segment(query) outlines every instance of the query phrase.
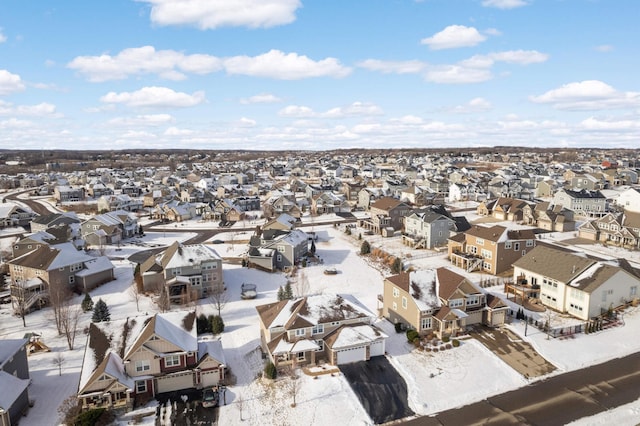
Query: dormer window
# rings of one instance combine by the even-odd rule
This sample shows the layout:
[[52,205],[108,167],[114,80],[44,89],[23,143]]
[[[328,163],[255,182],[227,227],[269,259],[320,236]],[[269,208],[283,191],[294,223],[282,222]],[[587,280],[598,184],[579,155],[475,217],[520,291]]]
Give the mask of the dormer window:
[[317,324],[319,325],[315,325],[312,329],[312,334],[320,334],[324,333],[324,325],[322,324]]

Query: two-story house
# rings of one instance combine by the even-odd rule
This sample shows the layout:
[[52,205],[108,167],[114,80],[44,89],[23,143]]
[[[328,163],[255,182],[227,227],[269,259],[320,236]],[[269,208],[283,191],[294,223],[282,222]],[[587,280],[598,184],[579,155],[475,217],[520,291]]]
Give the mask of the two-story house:
[[500,225],[496,225],[489,227],[475,225],[463,233],[449,239],[448,248],[449,259],[456,266],[469,271],[481,270],[494,275],[499,275],[510,270],[511,264],[536,246],[536,237],[533,230],[527,229],[512,230]]
[[101,246],[108,244],[118,244],[123,240],[132,237],[137,234],[139,227],[135,214],[123,210],[120,210],[97,215],[81,223],[81,235],[88,245]]
[[[80,378],[77,396],[82,409],[103,407],[129,410],[135,406],[143,404],[160,393],[217,386],[224,380],[226,368],[224,354],[220,340],[199,340],[196,331],[195,312],[178,312],[135,317],[109,323],[91,323]],[[116,329],[121,338],[116,339],[109,338]]]
[[51,287],[68,291],[87,292],[102,284],[114,280],[114,266],[106,256],[94,257],[79,251],[70,243],[65,243],[54,246],[42,245],[27,253],[8,262],[11,279],[12,308],[17,311],[22,310],[26,313],[48,302]]
[[0,204],[0,228],[20,226],[27,226],[36,215],[34,212],[28,209],[9,202]]
[[412,208],[407,204],[397,199],[389,197],[384,197],[375,201],[369,208],[370,214],[370,219],[360,221],[361,226],[374,232],[374,233],[387,235],[402,229],[405,217],[412,212]]
[[285,300],[256,307],[259,316],[261,345],[263,351],[276,366],[291,365],[295,366],[328,362],[334,365],[367,360],[374,356],[384,355],[386,335],[372,325],[376,316],[350,295],[322,294],[291,300]]
[[151,255],[140,266],[140,273],[142,277],[144,291],[157,291],[166,286],[171,302],[180,304],[206,297],[221,291],[224,287],[222,260],[216,250],[207,245],[201,244],[185,245],[176,241],[166,249],[158,254]]
[[503,325],[508,308],[504,303],[493,299],[489,301],[487,295],[479,290],[466,278],[446,268],[441,268],[408,272],[388,277],[384,281],[382,315],[394,323],[400,323],[417,331],[422,335],[434,334],[440,337],[457,335],[465,330],[467,326],[481,323],[493,326]]
[[410,245],[415,249],[420,248],[432,249],[438,247],[446,246],[451,233],[456,229],[456,222],[451,218],[437,212],[432,209],[415,211],[404,218],[404,228],[403,243]]
[[260,230],[260,232],[250,238],[249,247],[247,258],[248,263],[268,271],[281,270],[287,270],[298,264],[309,252],[309,235],[300,229],[292,229],[288,231],[277,229]]
[[577,191],[566,189],[559,189],[554,195],[553,200],[553,204],[562,206],[574,212],[576,216],[593,218],[602,216],[607,213],[607,208],[606,197],[599,191],[581,190]]
[[27,339],[5,339],[0,341],[0,425],[5,426],[17,425],[23,413],[28,409],[30,401],[29,400],[28,387],[30,383],[30,378],[27,357],[27,353],[25,347],[27,343]]
[[640,271],[631,267],[625,259],[606,260],[584,256],[584,254],[545,245],[540,245],[514,263],[513,280],[521,285],[538,288],[535,295],[543,305],[558,311],[569,314],[579,319],[586,320],[602,314],[627,302],[638,298],[640,283]]
[[578,237],[601,242],[613,245],[634,249],[640,249],[640,213],[629,211],[624,213],[609,213],[599,218],[584,222],[578,229]]

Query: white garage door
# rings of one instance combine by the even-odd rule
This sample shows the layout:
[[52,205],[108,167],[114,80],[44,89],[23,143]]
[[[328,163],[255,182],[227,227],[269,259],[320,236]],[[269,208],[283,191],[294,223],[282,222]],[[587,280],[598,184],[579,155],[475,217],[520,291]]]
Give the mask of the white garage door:
[[381,341],[374,342],[371,344],[370,349],[370,355],[371,357],[384,355],[385,351],[385,341],[383,340],[379,340]]
[[204,372],[204,370],[201,374],[201,383],[203,387],[210,387],[218,384],[219,382],[219,372],[220,371],[217,370],[213,371],[208,371]]
[[193,376],[192,372],[187,372],[185,373],[175,374],[170,376],[158,378],[157,383],[157,393],[170,392],[172,391],[186,389],[194,387],[193,382]]
[[354,348],[343,350],[337,351],[337,364],[342,364],[366,360],[366,347],[357,347],[359,348]]

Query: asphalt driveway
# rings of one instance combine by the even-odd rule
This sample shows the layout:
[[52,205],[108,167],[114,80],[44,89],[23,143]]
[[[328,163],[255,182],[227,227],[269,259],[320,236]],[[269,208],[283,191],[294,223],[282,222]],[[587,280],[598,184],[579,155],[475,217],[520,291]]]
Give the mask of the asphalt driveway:
[[365,410],[376,424],[384,423],[414,415],[413,411],[409,408],[406,382],[384,356],[378,356],[365,361],[341,365],[339,367]]

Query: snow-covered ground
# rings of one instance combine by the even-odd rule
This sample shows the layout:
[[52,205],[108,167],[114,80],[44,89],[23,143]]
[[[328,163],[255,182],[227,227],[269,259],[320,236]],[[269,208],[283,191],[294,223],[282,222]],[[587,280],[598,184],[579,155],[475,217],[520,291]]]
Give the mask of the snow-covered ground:
[[[374,313],[378,313],[379,303],[376,297],[382,293],[383,277],[390,274],[370,259],[358,255],[360,243],[357,229],[351,237],[345,234],[342,227],[319,225],[312,228],[318,236],[316,250],[323,263],[304,268],[296,275],[270,274],[234,265],[224,265],[224,278],[229,294],[229,301],[221,312],[226,326],[221,338],[228,367],[236,382],[228,388],[225,404],[220,407],[221,424],[267,425],[322,424],[368,424],[372,423],[343,376],[338,373],[313,376],[299,373],[296,405],[292,408],[291,378],[280,378],[273,382],[260,379],[264,363],[259,348],[259,328],[255,306],[276,301],[277,289],[290,280],[295,293],[351,293]],[[407,343],[403,334],[396,334],[391,324],[380,318],[377,322],[389,336],[387,347],[390,360],[407,382],[410,408],[420,415],[430,414],[470,403],[530,383],[473,339],[464,340],[460,347],[436,353],[416,351]],[[27,330],[41,333],[53,352],[36,354],[29,357],[31,376],[30,396],[35,402],[22,424],[44,425],[57,424],[57,408],[63,400],[77,390],[86,335],[79,333],[74,351],[68,351],[63,337],[57,336],[46,309],[27,315],[27,328],[23,327],[20,319],[11,315],[8,305],[0,305],[0,337],[20,339]],[[523,325],[515,321],[510,326],[558,368],[557,374],[638,351],[640,347],[637,334],[640,329],[640,310],[632,309],[625,314],[625,326],[564,340],[547,339],[546,335],[530,327],[525,338]],[[134,252],[154,246],[167,245],[176,239],[184,241],[193,235],[190,224],[184,224],[184,233],[148,232],[140,243],[108,248],[107,254],[115,258],[116,280],[92,291],[94,303],[100,296],[109,305],[112,319],[123,319],[137,312],[135,300],[127,291],[132,281],[133,265],[124,258]],[[394,239],[364,236],[375,245],[395,254],[401,254],[415,269],[449,266],[444,254],[411,250]],[[634,424],[640,411],[640,401],[578,422],[575,425],[606,424]],[[237,256],[244,252],[249,234],[230,230],[215,236],[224,243],[212,245],[221,256]],[[257,284],[259,294],[255,300],[240,299],[240,285],[245,282]],[[52,361],[58,351],[66,357],[61,377]],[[140,312],[154,312],[154,305],[148,297],[140,299]],[[214,308],[203,299],[196,307],[198,313],[214,313]],[[339,270],[337,275],[324,275],[323,270],[330,266]],[[82,317],[82,329],[90,322],[89,313]],[[478,281],[482,275],[468,274],[472,280]],[[496,286],[487,290],[500,294],[500,288]]]

